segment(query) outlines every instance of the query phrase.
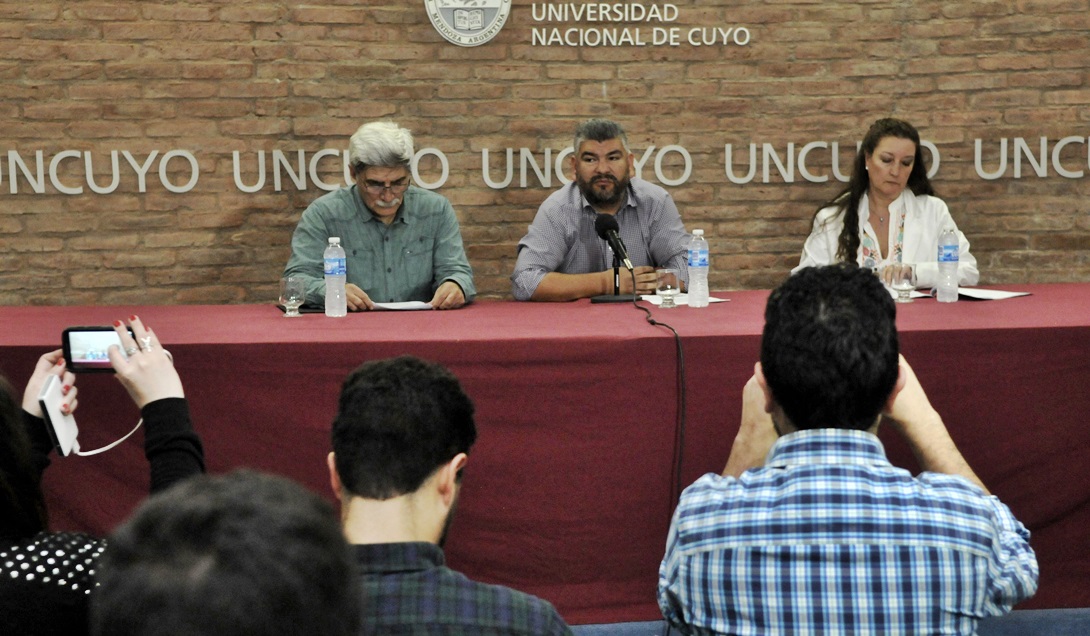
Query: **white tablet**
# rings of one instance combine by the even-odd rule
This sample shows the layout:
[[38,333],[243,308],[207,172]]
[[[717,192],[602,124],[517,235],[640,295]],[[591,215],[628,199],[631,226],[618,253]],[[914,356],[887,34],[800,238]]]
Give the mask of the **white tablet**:
[[61,411],[63,400],[61,379],[57,376],[50,373],[46,379],[38,398],[50,436],[59,455],[67,457],[74,449],[79,450],[76,442],[78,430],[74,417]]

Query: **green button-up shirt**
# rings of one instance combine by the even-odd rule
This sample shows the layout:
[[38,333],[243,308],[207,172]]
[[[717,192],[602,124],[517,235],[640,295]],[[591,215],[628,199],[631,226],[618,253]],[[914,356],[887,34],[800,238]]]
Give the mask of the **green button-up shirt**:
[[323,256],[329,237],[337,236],[346,253],[347,282],[357,285],[375,302],[430,301],[439,285],[448,280],[460,285],[468,303],[475,295],[471,267],[466,256],[456,215],[449,201],[437,193],[412,186],[404,193],[403,202],[392,223],[387,225],[373,215],[363,203],[357,188],[353,185],[329,193],[317,199],[304,212],[292,237],[292,253],[283,275],[301,275],[307,279],[307,305],[323,306],[325,294]]

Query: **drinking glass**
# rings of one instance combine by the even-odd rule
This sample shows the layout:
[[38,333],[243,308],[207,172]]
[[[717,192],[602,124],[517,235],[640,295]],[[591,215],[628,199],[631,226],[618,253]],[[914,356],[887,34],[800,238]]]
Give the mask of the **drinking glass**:
[[678,270],[671,268],[662,268],[656,270],[656,293],[661,299],[660,307],[665,308],[673,308],[677,306],[675,300],[680,291]]
[[911,265],[896,264],[891,266],[891,286],[893,290],[897,292],[896,302],[901,303],[912,303],[911,293],[915,288],[914,272]]
[[297,317],[303,315],[299,312],[299,308],[305,301],[305,282],[302,277],[294,276],[289,276],[280,279],[280,293],[279,300],[286,310],[284,317]]

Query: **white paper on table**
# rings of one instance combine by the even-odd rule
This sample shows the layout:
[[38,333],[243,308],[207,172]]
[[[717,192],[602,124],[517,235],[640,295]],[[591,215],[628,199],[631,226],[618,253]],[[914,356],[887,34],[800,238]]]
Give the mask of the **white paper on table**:
[[976,300],[998,300],[1030,295],[1030,292],[1017,292],[967,287],[959,287],[958,290],[959,295],[968,298]]
[[[649,302],[654,305],[659,306],[662,302],[662,298],[657,295],[642,295],[639,299]],[[675,305],[688,305],[688,297],[687,293],[681,293],[675,296]],[[709,297],[709,303],[727,302],[729,299],[718,298],[714,297]]]
[[374,303],[374,309],[379,310],[429,310],[434,309],[432,305],[426,302],[420,301],[404,301],[399,302]]

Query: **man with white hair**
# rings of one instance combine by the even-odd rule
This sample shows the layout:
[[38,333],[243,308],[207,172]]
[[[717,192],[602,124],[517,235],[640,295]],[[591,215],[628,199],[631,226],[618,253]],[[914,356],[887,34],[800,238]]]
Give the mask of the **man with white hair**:
[[346,296],[349,311],[371,310],[376,302],[428,301],[435,309],[454,309],[472,300],[476,292],[454,209],[446,197],[410,184],[410,167],[414,154],[412,133],[392,122],[375,122],[362,125],[351,137],[349,145],[349,170],[355,184],[321,196],[304,211],[292,237],[292,254],[283,273],[307,278],[306,304],[322,306],[325,301],[323,254],[330,237],[339,237],[346,254],[347,273]]

